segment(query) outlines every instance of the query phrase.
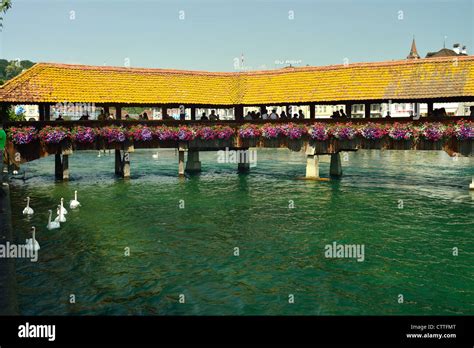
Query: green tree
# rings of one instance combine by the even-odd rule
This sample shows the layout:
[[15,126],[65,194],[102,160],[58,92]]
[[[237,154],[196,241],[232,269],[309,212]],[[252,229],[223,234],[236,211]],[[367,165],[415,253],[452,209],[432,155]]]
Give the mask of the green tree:
[[23,70],[23,69],[20,64],[16,61],[11,61],[9,65],[6,67],[5,72],[5,77],[7,80],[12,78],[16,76],[22,72]]
[[[0,7],[0,11],[3,15],[4,14],[12,7],[12,1],[10,0],[1,0]],[[0,16],[0,30],[3,26],[3,16]]]

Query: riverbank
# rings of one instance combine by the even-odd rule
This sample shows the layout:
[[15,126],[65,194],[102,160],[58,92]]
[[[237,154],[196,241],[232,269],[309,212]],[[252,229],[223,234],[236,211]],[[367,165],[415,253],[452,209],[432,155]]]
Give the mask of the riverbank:
[[[0,315],[15,315],[19,314],[16,292],[15,263],[15,259],[0,259]],[[13,240],[11,217],[10,191],[9,186],[0,184],[0,243],[4,244],[8,241],[12,242]],[[5,174],[4,182],[8,182]],[[0,175],[4,175],[1,172]]]

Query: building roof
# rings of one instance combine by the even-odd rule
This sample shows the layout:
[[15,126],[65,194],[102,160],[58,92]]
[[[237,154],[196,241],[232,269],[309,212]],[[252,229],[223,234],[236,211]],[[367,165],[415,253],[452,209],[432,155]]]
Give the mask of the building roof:
[[414,37],[413,39],[410,52],[408,56],[407,55],[407,59],[419,59],[420,57],[417,51],[415,40]]
[[436,99],[474,97],[474,56],[458,56],[454,62],[452,58],[415,59],[372,63],[361,63],[315,67],[297,67],[273,70],[225,73],[213,72],[75,65],[47,63],[39,63],[0,87],[0,102],[19,103],[48,103],[69,102],[146,105],[172,104],[197,105],[249,105],[302,104],[312,102],[339,102]]
[[466,56],[466,54],[462,53],[457,53],[453,50],[451,49],[443,48],[436,52],[428,52],[426,56],[426,58],[446,57],[459,56]]

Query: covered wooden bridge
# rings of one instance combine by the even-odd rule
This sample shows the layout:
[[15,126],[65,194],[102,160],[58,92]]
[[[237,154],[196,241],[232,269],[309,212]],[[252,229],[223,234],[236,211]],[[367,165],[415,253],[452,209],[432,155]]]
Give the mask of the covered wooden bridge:
[[[365,119],[350,120],[361,124],[371,122],[387,123],[411,121],[407,118],[375,119],[370,118],[370,104],[387,103],[427,103],[428,114],[432,113],[434,103],[449,102],[474,102],[474,56],[467,56],[350,64],[315,67],[291,67],[275,70],[240,72],[212,72],[76,65],[39,63],[0,87],[0,116],[6,128],[33,125],[37,130],[47,125],[59,125],[51,119],[51,107],[57,104],[92,104],[103,109],[107,113],[113,109],[117,119],[108,121],[72,121],[60,122],[65,127],[84,125],[91,127],[101,127],[113,124],[125,126],[144,124],[154,126],[165,124],[172,126],[209,124],[196,119],[196,108],[227,108],[233,110],[234,120],[215,122],[211,124],[227,125],[236,129],[244,123],[263,123],[258,120],[244,122],[244,108],[276,106],[286,107],[308,105],[310,111],[304,120],[291,120],[295,123],[307,124],[316,121],[315,105],[346,105],[346,113],[351,116],[352,105],[365,105]],[[147,106],[161,108],[164,116],[171,107],[189,111],[190,120],[172,121],[161,120],[153,121],[123,120],[122,109],[133,106]],[[6,115],[9,106],[17,104],[35,104],[39,106],[40,122],[7,122]],[[309,163],[317,163],[317,155],[323,153],[333,153],[351,149],[333,145],[324,151],[318,151],[318,146],[310,141],[305,143]],[[58,170],[68,164],[63,158],[68,152],[56,153]],[[175,146],[180,148],[180,164],[184,161],[184,151],[190,149],[188,144],[176,142]],[[415,122],[452,122],[453,118],[427,118]],[[232,148],[248,148],[238,139],[232,143]],[[129,170],[123,170],[123,156],[119,153],[121,172],[125,176],[129,175]],[[187,160],[198,161],[195,148]],[[337,121],[317,119],[318,122],[333,123]],[[180,165],[180,175],[184,172],[184,165]],[[272,123],[280,123],[284,120],[266,121]],[[456,144],[452,144],[452,152],[456,152]],[[472,154],[472,147],[463,153]],[[197,164],[188,166],[197,169]],[[263,142],[257,146],[266,146]],[[67,179],[67,173],[61,176]],[[121,150],[127,152],[126,146]]]

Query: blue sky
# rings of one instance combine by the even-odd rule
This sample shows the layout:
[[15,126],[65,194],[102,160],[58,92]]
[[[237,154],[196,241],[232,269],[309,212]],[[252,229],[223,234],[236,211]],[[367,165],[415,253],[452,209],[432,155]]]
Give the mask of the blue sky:
[[427,52],[442,48],[445,37],[448,49],[456,42],[467,45],[469,54],[474,53],[474,0],[406,0],[402,1],[382,0],[290,0],[76,0],[13,0],[13,8],[5,15],[3,31],[0,35],[0,57],[7,59],[26,59],[37,61],[123,66],[129,61],[131,67],[153,67],[217,71],[234,71],[234,59],[244,53],[244,66],[249,69],[271,69],[285,66],[287,61],[292,61],[298,65],[317,65],[342,64],[345,58],[352,62],[404,59],[408,53],[413,35],[415,35],[419,52],[423,57]]

